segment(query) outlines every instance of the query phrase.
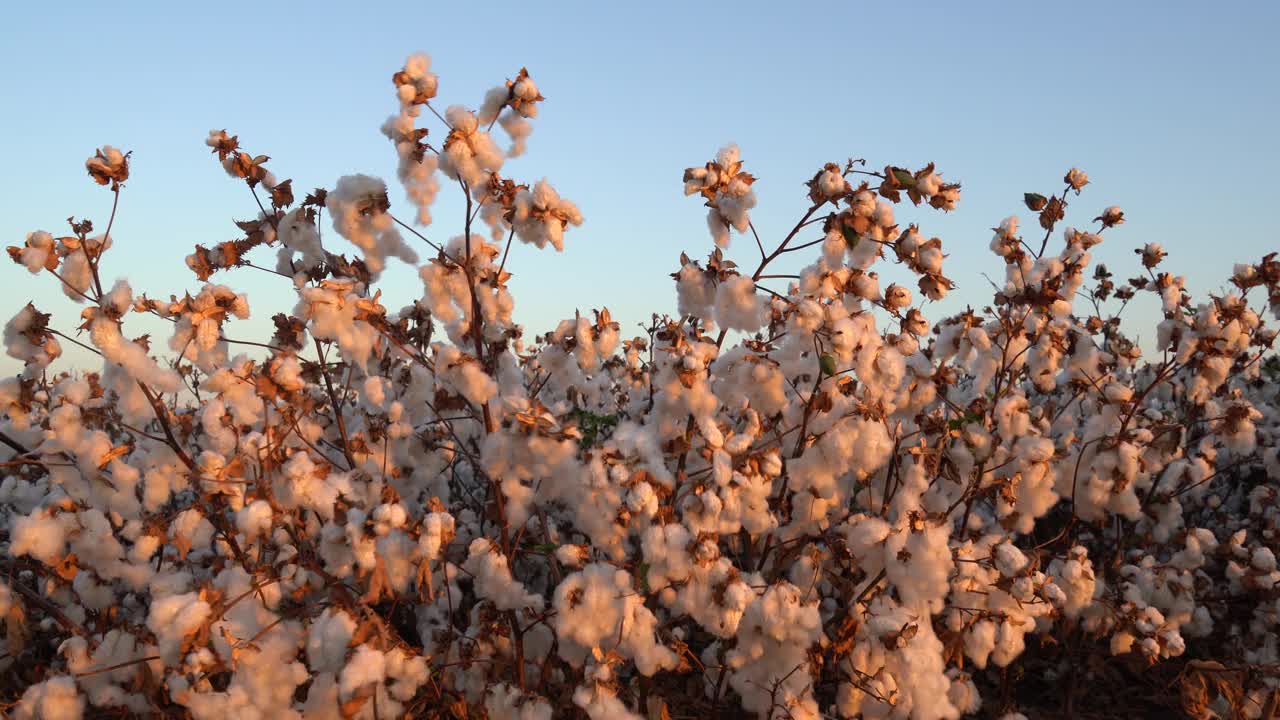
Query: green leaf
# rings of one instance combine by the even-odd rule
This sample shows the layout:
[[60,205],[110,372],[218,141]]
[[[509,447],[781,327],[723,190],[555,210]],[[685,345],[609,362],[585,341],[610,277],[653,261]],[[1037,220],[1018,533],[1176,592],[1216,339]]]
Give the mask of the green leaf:
[[822,354],[819,359],[819,364],[822,374],[828,376],[834,376],[836,373],[836,362],[834,357],[828,354]]
[[900,186],[907,188],[911,188],[915,187],[916,183],[914,176],[907,170],[898,168],[894,168],[892,171],[895,179]]
[[855,248],[861,240],[861,236],[850,226],[844,224],[841,228],[842,235],[845,241],[850,248]]
[[1048,199],[1044,196],[1037,193],[1024,193],[1024,202],[1030,210],[1038,212],[1044,209],[1048,203]]

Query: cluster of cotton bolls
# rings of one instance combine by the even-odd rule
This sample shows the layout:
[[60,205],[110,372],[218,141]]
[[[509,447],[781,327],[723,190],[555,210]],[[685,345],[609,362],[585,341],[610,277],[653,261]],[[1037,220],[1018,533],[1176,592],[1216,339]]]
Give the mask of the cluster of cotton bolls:
[[393,77],[401,104],[399,113],[388,118],[382,127],[383,132],[395,145],[399,161],[397,174],[411,202],[418,207],[417,220],[422,226],[431,224],[430,207],[438,193],[439,185],[436,174],[439,164],[437,155],[429,152],[423,140],[428,134],[426,128],[416,128],[416,121],[421,113],[421,107],[437,95],[438,77],[430,71],[430,58],[424,54],[415,54],[408,58],[402,70]]
[[564,231],[567,225],[582,225],[583,217],[576,205],[569,200],[561,198],[545,179],[536,184],[532,191],[524,188],[516,195],[511,223],[516,236],[523,242],[543,248],[549,243],[559,251],[564,249],[563,241]]
[[708,207],[707,224],[716,245],[721,248],[728,248],[730,240],[730,228],[744,234],[750,227],[749,211],[756,205],[756,197],[752,185],[755,179],[752,175],[743,171],[739,148],[735,145],[728,145],[720,150],[714,159],[703,166],[686,169],[684,175],[684,190],[686,195],[699,194],[706,198]]
[[396,227],[393,218],[386,213],[387,188],[383,181],[369,176],[357,174],[340,178],[333,190],[328,193],[326,207],[331,214],[334,230],[363,251],[365,264],[375,279],[385,266],[386,257],[395,257],[407,263],[416,265],[419,257],[404,241]]
[[[438,244],[397,217],[382,180],[351,174],[295,203],[291,188],[222,130],[206,141],[230,176],[270,195],[236,239],[188,257],[200,285],[165,302],[139,293],[124,279],[104,286],[112,241],[80,221],[66,238],[36,230],[8,252],[21,271],[47,275],[82,309],[72,316],[15,306],[4,328],[5,354],[22,368],[0,386],[0,700],[13,717],[65,720],[104,713],[193,717],[607,719],[726,713],[764,718],[1021,718],[1092,706],[1142,716],[1181,710],[1198,717],[1263,717],[1280,687],[1280,502],[1280,373],[1270,321],[1280,317],[1280,263],[1274,254],[1235,267],[1228,292],[1196,300],[1157,244],[1139,249],[1135,279],[1120,282],[1092,256],[1126,216],[1108,206],[1083,230],[1063,224],[1089,176],[1073,167],[1058,193],[1025,195],[1041,229],[1028,239],[1017,215],[999,222],[989,248],[1007,270],[984,308],[928,318],[929,305],[951,291],[942,240],[896,217],[915,207],[954,210],[960,191],[936,170],[826,163],[807,181],[807,210],[782,238],[751,226],[756,193],[735,145],[684,175],[685,193],[704,197],[715,247],[700,261],[683,254],[673,275],[678,316],[655,314],[635,338],[605,309],[582,311],[531,337],[513,319],[511,243],[561,250],[583,214],[545,180],[525,185],[499,175],[506,158],[522,153],[543,95],[525,70],[488,93],[475,113],[459,104],[435,115],[439,82],[426,55],[411,56],[394,78],[398,111],[385,123],[415,222],[429,226],[441,173],[466,194],[467,214]],[[273,335],[247,341],[248,297],[210,275],[254,264],[247,254],[265,244],[298,302],[272,317]],[[417,267],[423,294],[390,311],[374,283],[392,256]],[[96,182],[124,192],[129,155],[105,146],[85,165]],[[1140,294],[1162,311],[1155,328],[1133,330],[1121,315]],[[100,356],[101,365],[70,372],[57,364],[68,341]],[[360,253],[351,259],[321,244],[321,213]],[[726,251],[731,230],[761,234],[741,268]],[[157,341],[133,328],[141,314],[169,321]],[[505,154],[488,133],[498,123],[513,141]],[[1159,684],[1161,693],[1131,693],[1129,683]],[[809,248],[808,265],[776,268]],[[433,116],[444,143],[426,142]],[[417,240],[433,252],[419,265]]]

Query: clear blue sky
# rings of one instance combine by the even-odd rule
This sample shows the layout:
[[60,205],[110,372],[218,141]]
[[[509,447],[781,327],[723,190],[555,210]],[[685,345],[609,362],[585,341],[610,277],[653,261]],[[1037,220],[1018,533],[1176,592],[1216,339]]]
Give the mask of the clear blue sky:
[[[1023,191],[1055,191],[1066,168],[1078,164],[1094,180],[1067,217],[1082,225],[1108,204],[1122,204],[1129,220],[1096,253],[1124,278],[1137,270],[1132,248],[1161,241],[1195,290],[1220,288],[1233,263],[1279,248],[1276,190],[1280,2],[873,3],[316,3],[285,9],[285,3],[14,3],[0,29],[0,154],[6,169],[0,201],[0,245],[19,244],[30,229],[64,232],[68,214],[105,223],[111,194],[88,180],[82,161],[104,142],[134,151],[133,174],[123,195],[106,276],[124,275],[161,297],[199,286],[181,261],[194,245],[233,238],[232,218],[249,218],[256,209],[243,185],[226,178],[202,142],[210,127],[237,133],[248,150],[272,156],[268,167],[303,191],[359,170],[394,180],[394,152],[377,127],[396,108],[390,77],[410,52],[428,51],[441,78],[441,104],[477,105],[485,90],[527,65],[546,98],[526,155],[503,171],[525,181],[546,177],[583,209],[587,224],[568,233],[564,254],[517,245],[512,254],[519,320],[538,333],[579,309],[605,305],[632,327],[652,310],[674,309],[672,273],[681,249],[702,257],[709,248],[701,204],[681,195],[681,170],[708,160],[724,142],[739,142],[761,199],[754,220],[767,241],[778,239],[806,206],[802,184],[824,161],[864,156],[872,165],[937,163],[947,179],[965,184],[960,209],[947,217],[929,210],[899,215],[944,238],[949,273],[961,287],[944,311],[990,298],[980,272],[1000,276],[1002,268],[986,250],[991,227],[1012,212],[1035,224],[1020,202]],[[78,311],[45,278],[38,282],[4,259],[0,312],[6,319],[28,299],[55,313],[55,326],[73,328]],[[256,318],[227,330],[232,337],[261,337],[273,312],[293,306],[293,294],[254,270],[217,278],[249,292]],[[387,275],[383,293],[393,309],[421,295],[416,276],[398,270]],[[430,235],[441,239],[460,232],[461,208],[447,192]],[[754,265],[755,245],[738,238],[732,255]]]

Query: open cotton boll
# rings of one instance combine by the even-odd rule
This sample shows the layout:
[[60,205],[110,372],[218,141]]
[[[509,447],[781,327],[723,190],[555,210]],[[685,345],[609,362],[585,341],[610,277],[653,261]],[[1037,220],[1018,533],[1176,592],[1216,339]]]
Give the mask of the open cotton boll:
[[291,274],[296,271],[305,271],[313,269],[324,263],[325,257],[318,229],[307,217],[304,208],[297,208],[284,216],[279,222],[277,236],[282,245],[276,270]]
[[550,243],[558,252],[563,250],[563,234],[568,225],[582,225],[583,217],[577,206],[569,200],[562,198],[544,178],[536,184],[532,190],[521,189],[515,197],[513,214],[511,222],[517,238],[541,249]]
[[265,500],[256,500],[238,511],[236,515],[236,523],[239,530],[249,542],[268,532],[271,526],[273,518],[273,511],[269,502]]
[[820,714],[812,694],[813,680],[806,668],[805,653],[822,635],[821,620],[816,602],[804,602],[801,590],[785,581],[771,586],[750,604],[739,626],[736,646],[727,653],[726,659],[731,670],[729,677],[730,685],[742,698],[743,709],[770,716],[775,703],[781,703],[792,718],[818,720]]
[[524,586],[513,578],[507,560],[498,550],[491,541],[485,538],[478,538],[469,545],[467,561],[462,566],[473,578],[476,594],[480,597],[492,601],[499,610],[515,610],[528,608],[540,611],[544,604],[543,598],[525,590]]
[[24,245],[19,254],[19,262],[32,274],[37,274],[45,270],[51,259],[56,262],[57,258],[54,252],[54,237],[47,232],[41,231],[36,231],[27,234]]
[[62,557],[65,549],[66,529],[63,523],[46,508],[36,510],[25,516],[16,516],[12,519],[9,529],[9,554],[14,557],[28,555],[48,565],[55,565]]
[[607,647],[635,660],[637,669],[644,675],[652,675],[659,670],[674,668],[678,660],[677,655],[656,640],[657,619],[634,591],[630,575],[625,571],[605,563],[592,563],[565,578],[556,589],[554,628],[561,642],[560,656],[575,665],[581,665],[591,651]]
[[386,655],[382,652],[374,649],[368,645],[363,644],[356,647],[354,653],[343,668],[340,677],[340,693],[342,697],[349,697],[358,690],[372,683],[381,683],[386,677]]
[[447,382],[450,388],[475,405],[484,405],[496,395],[498,390],[497,384],[479,365],[473,358],[465,355],[455,347],[439,343],[432,345],[440,380]]
[[61,355],[61,346],[54,336],[40,329],[47,320],[29,303],[22,308],[5,324],[3,338],[6,354],[24,363],[24,374],[37,373]]
[[454,105],[446,109],[445,118],[451,129],[440,157],[440,168],[450,179],[461,180],[473,187],[480,185],[488,174],[500,170],[503,164],[504,156],[487,132],[480,128],[477,116],[462,106]]
[[71,676],[59,675],[28,687],[14,709],[13,717],[17,720],[80,720],[84,713],[85,701],[77,689],[75,681]]
[[199,597],[198,593],[191,592],[186,594],[171,595],[152,599],[146,625],[155,635],[163,661],[170,664],[176,661],[184,639],[198,630],[210,616],[212,609],[210,605]]
[[118,322],[105,315],[94,312],[97,308],[88,308],[85,313],[90,313],[89,325],[90,339],[107,361],[117,363],[136,380],[149,386],[154,390],[167,393],[176,392],[183,384],[175,371],[161,367],[147,353],[145,348],[122,335]]
[[506,683],[499,683],[488,688],[485,695],[484,706],[488,716],[494,720],[551,720],[553,714],[551,705],[540,696],[522,691],[518,688]]
[[327,195],[326,208],[331,214],[334,230],[363,251],[365,263],[373,277],[377,278],[385,266],[387,257],[395,257],[409,264],[417,264],[418,256],[404,241],[387,211],[389,204],[386,185],[379,178],[358,174],[340,177],[334,188]]
[[715,299],[716,321],[721,328],[751,332],[759,330],[764,321],[763,312],[767,303],[755,293],[755,282],[747,276],[734,276],[720,283],[716,289]]

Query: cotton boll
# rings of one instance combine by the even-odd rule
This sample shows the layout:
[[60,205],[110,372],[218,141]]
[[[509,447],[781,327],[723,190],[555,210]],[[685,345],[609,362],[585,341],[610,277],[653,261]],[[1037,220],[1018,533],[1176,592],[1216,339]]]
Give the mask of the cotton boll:
[[1020,549],[1010,543],[1001,543],[992,547],[993,559],[997,567],[1005,577],[1012,577],[1018,574],[1028,565],[1029,561]]
[[892,311],[907,307],[911,304],[912,298],[910,289],[894,284],[888,287],[884,293],[884,303],[886,308]]
[[477,186],[485,180],[487,174],[501,169],[504,157],[492,140],[488,133],[480,129],[477,116],[464,108],[456,105],[446,109],[445,118],[451,128],[440,157],[440,169],[450,178],[463,181],[471,186]]
[[84,699],[79,693],[74,679],[66,675],[60,675],[31,686],[26,689],[14,711],[14,717],[19,720],[79,720],[83,715],[85,703]]
[[514,610],[528,608],[541,611],[544,603],[542,597],[527,592],[523,586],[513,578],[506,558],[501,554],[490,540],[483,538],[478,538],[470,544],[467,560],[462,567],[473,576],[477,596],[492,601],[499,610]]
[[61,288],[65,296],[77,303],[84,303],[92,281],[92,268],[85,252],[81,249],[71,253],[64,257],[60,268]]
[[13,519],[9,529],[10,546],[9,554],[15,557],[28,555],[50,566],[56,565],[63,555],[66,541],[66,530],[63,523],[47,509],[35,510],[27,516],[18,516]]
[[362,688],[372,683],[381,683],[386,677],[386,655],[368,645],[359,645],[341,672],[339,688],[341,697],[349,697]]
[[751,188],[754,178],[741,170],[740,154],[736,145],[730,145],[721,149],[715,160],[704,167],[686,169],[684,177],[685,195],[700,193],[710,198],[707,224],[717,247],[728,248],[731,228],[745,233],[750,227],[749,211],[756,205],[756,196]]
[[405,244],[387,210],[388,202],[386,185],[380,179],[358,174],[340,178],[332,191],[327,194],[326,208],[331,214],[334,230],[363,251],[365,262],[375,279],[384,268],[386,257],[395,257],[409,264],[417,264],[418,255]]
[[307,271],[320,266],[326,260],[318,229],[308,218],[303,208],[298,208],[286,214],[278,223],[278,238],[282,243],[281,257],[286,260],[287,268],[277,266],[277,270],[281,272]]
[[166,663],[176,662],[183,640],[201,627],[212,612],[210,605],[199,597],[197,593],[186,593],[153,599],[147,619],[147,626],[156,636],[160,654]]
[[273,518],[273,511],[270,504],[265,500],[257,500],[238,511],[236,515],[237,528],[250,543],[258,537],[267,533],[271,526]]
[[551,720],[553,712],[550,704],[540,696],[522,691],[518,688],[506,683],[492,685],[486,692],[484,706],[488,716],[494,720]]
[[677,274],[676,280],[678,299],[678,312],[683,316],[692,316],[707,321],[711,319],[711,309],[716,297],[716,286],[702,269],[695,264],[690,263],[683,266]]
[[473,358],[464,355],[454,347],[436,343],[432,347],[436,357],[437,370],[439,379],[447,382],[450,387],[469,401],[477,405],[483,405],[495,396],[498,390],[496,382],[487,374]]
[[46,321],[29,302],[5,324],[3,335],[3,340],[7,356],[23,361],[24,367],[23,374],[27,376],[35,375],[61,355],[61,346],[53,335],[40,329]]
[[559,251],[563,250],[563,234],[568,225],[581,226],[583,218],[576,205],[567,199],[563,199],[544,178],[536,184],[532,190],[523,189],[515,196],[512,223],[517,239],[542,249],[549,243]]
[[176,393],[182,386],[182,382],[176,372],[170,369],[162,368],[148,355],[145,348],[122,335],[118,322],[105,315],[94,312],[97,308],[90,308],[85,311],[90,315],[89,320],[90,339],[107,361],[117,363],[134,379],[147,385],[157,392]]
[[722,328],[750,332],[754,332],[760,328],[763,322],[764,303],[756,294],[754,281],[745,276],[734,276],[722,282],[717,286],[715,298],[716,322]]
[[638,671],[647,676],[660,670],[674,668],[678,662],[677,655],[656,640],[657,618],[643,605],[643,599],[634,592],[630,576],[627,572],[603,563],[592,563],[565,578],[556,589],[554,601],[556,612],[553,622],[555,631],[561,642],[561,656],[573,665],[581,665],[589,650],[610,647],[634,659]]
[[800,589],[788,583],[781,583],[770,587],[749,606],[739,627],[737,646],[729,651],[726,659],[733,670],[730,674],[730,684],[742,698],[743,708],[749,711],[769,714],[774,702],[782,702],[795,717],[818,718],[817,706],[812,696],[812,679],[806,669],[805,652],[821,633],[821,622],[816,604],[803,603]]

